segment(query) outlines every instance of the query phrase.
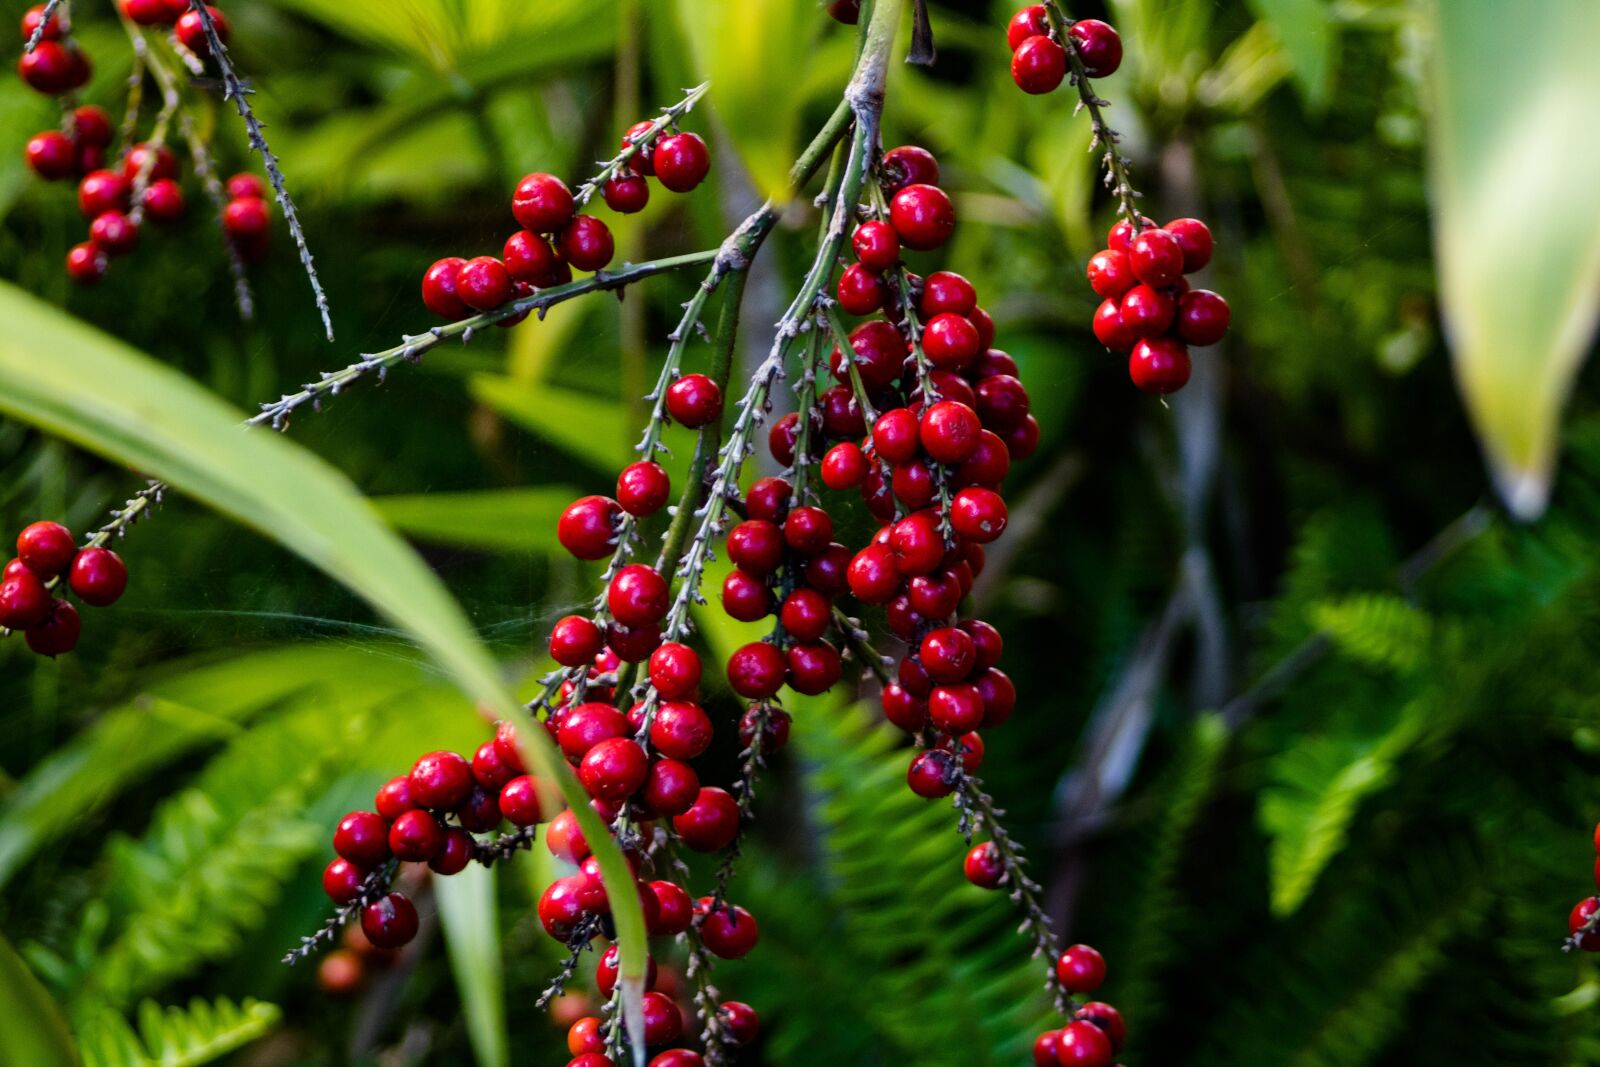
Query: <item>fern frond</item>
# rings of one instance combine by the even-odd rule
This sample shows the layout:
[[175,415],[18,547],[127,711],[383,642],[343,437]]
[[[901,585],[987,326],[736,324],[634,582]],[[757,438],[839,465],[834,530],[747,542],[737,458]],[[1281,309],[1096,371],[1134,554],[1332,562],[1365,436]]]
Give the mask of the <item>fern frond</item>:
[[1360,662],[1404,673],[1414,672],[1422,665],[1434,633],[1434,621],[1428,614],[1393,595],[1365,593],[1334,600],[1323,600],[1311,605],[1310,617],[1315,627],[1327,635],[1341,652]]
[[138,1006],[138,1032],[118,1013],[105,1007],[91,1012],[80,1026],[78,1036],[85,1067],[200,1067],[255,1041],[277,1025],[282,1015],[276,1006],[247,998],[238,1005],[225,997],[210,1001],[195,997],[186,1007],[162,1007],[147,999]]

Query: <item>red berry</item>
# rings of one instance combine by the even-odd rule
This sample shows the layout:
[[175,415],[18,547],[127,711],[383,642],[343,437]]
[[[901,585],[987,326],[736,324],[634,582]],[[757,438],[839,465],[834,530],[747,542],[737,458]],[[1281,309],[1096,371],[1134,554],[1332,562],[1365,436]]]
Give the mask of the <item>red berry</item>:
[[827,597],[815,589],[801,587],[794,590],[785,598],[779,614],[780,620],[786,632],[797,640],[803,642],[815,642],[823,636],[831,621],[831,605]]
[[962,594],[961,584],[952,572],[947,571],[934,575],[924,575],[913,577],[907,584],[907,594],[910,607],[926,620],[943,620],[955,611]]
[[1006,873],[1000,853],[991,841],[974,846],[968,853],[964,862],[964,874],[968,881],[982,889],[996,889],[1002,882]]
[[727,847],[738,834],[740,816],[737,801],[726,791],[716,787],[702,787],[691,808],[672,819],[674,830],[688,848],[701,852],[715,852]]
[[632,736],[633,732],[626,716],[607,702],[590,701],[571,708],[561,719],[556,732],[558,742],[564,754],[573,761],[579,760],[602,741],[614,738]]
[[649,184],[643,176],[618,174],[605,182],[602,188],[602,195],[608,207],[623,214],[639,213],[647,205],[649,197]]
[[0,584],[0,626],[12,630],[25,630],[44,620],[51,612],[53,601],[49,591],[38,577],[23,566],[17,573],[8,575]]
[[569,667],[577,667],[589,662],[599,653],[603,645],[603,636],[598,626],[590,619],[571,614],[559,620],[552,629],[549,641],[550,654],[559,664]]
[[1008,511],[1002,497],[992,490],[978,487],[968,487],[957,492],[951,504],[951,522],[957,534],[967,540],[985,544],[995,540],[1004,531],[1008,518]]
[[813,506],[792,508],[783,524],[783,541],[792,551],[803,556],[811,556],[823,550],[832,542],[833,526],[831,518],[824,509]]
[[[596,984],[602,996],[610,997],[620,975],[620,950],[616,944],[611,944],[601,956],[596,965],[595,972]],[[656,984],[659,972],[658,966],[653,956],[647,956],[645,980],[645,990],[653,990]],[[600,1051],[604,1050],[604,1033],[595,1033]],[[569,1047],[571,1043],[571,1034],[578,1029],[580,1024],[590,1020],[580,1020],[569,1032]],[[575,1054],[585,1050],[572,1047],[571,1051]],[[594,1019],[594,1023],[600,1023],[599,1019]]]
[[837,650],[826,641],[792,644],[785,654],[787,669],[786,679],[789,686],[797,692],[806,695],[817,695],[827,691],[839,680],[842,670],[841,658]]
[[928,184],[912,184],[895,193],[890,205],[890,221],[903,245],[912,249],[924,251],[939,247],[948,239],[955,225],[955,214],[948,196],[938,187]]
[[675,1002],[663,992],[654,991],[643,994],[644,1039],[647,1045],[658,1047],[675,1042],[682,1035],[682,1016]]
[[1057,1062],[1064,1067],[1110,1067],[1113,1052],[1109,1038],[1093,1023],[1086,1021],[1076,1021],[1069,1024],[1060,1031],[1057,1047]]
[[629,127],[623,139],[619,144],[619,148],[625,148],[636,143],[639,149],[629,157],[628,166],[636,175],[653,176],[655,172],[651,158],[653,149],[651,140],[642,140],[655,124],[648,120],[642,120]]
[[511,298],[513,289],[511,277],[501,261],[492,257],[480,256],[467,261],[460,267],[456,281],[456,294],[468,307],[481,311],[487,311],[500,307]]
[[1127,254],[1113,249],[1106,249],[1096,253],[1089,261],[1086,272],[1091,286],[1098,295],[1107,298],[1119,298],[1139,281],[1134,275]]
[[222,218],[223,227],[230,237],[239,241],[249,241],[260,240],[269,233],[271,220],[270,207],[265,199],[251,197],[231,200],[224,208]]
[[1038,1035],[1032,1047],[1032,1056],[1035,1067],[1059,1067],[1059,1061],[1057,1057],[1060,1034],[1060,1030],[1051,1030]]
[[1164,229],[1152,227],[1141,231],[1131,239],[1127,253],[1130,267],[1138,280],[1154,288],[1171,285],[1183,275],[1184,252],[1176,237]]
[[1231,312],[1225,299],[1213,291],[1197,288],[1179,296],[1174,326],[1178,338],[1187,344],[1201,346],[1215,344],[1225,334],[1230,322]]
[[72,139],[58,131],[47,131],[37,134],[28,141],[25,150],[25,158],[28,165],[38,176],[46,180],[59,180],[68,177],[75,171],[77,163],[77,149]]
[[638,662],[644,660],[661,642],[661,631],[659,625],[653,623],[635,627],[630,627],[613,622],[607,629],[607,645],[623,662]]
[[1123,55],[1123,47],[1119,36],[1115,29],[1105,22],[1093,18],[1075,21],[1066,32],[1072,40],[1087,75],[1092,78],[1106,77],[1115,73],[1120,66]]
[[[43,17],[46,4],[38,4],[29,8],[21,18],[21,37],[26,43],[37,32]],[[59,14],[53,13],[41,35],[41,41],[52,41],[59,40],[63,32]]]
[[883,155],[881,167],[887,190],[893,193],[913,184],[937,185],[939,180],[939,169],[937,161],[931,153],[918,146],[906,145],[890,150]]
[[685,763],[672,759],[660,759],[651,764],[641,794],[644,805],[654,816],[677,816],[690,809],[701,787],[698,775]]
[[642,748],[630,738],[617,737],[600,742],[586,753],[579,766],[579,776],[585,789],[594,797],[604,800],[623,801],[643,785],[648,769],[648,761]]
[[902,577],[897,567],[894,550],[887,545],[874,544],[868,546],[855,555],[850,564],[847,574],[849,587],[853,595],[864,603],[873,604],[884,604],[891,600],[900,588]]
[[930,720],[939,729],[951,734],[964,734],[984,725],[985,706],[981,695],[974,685],[963,683],[935,686],[929,695],[928,706]]
[[444,845],[444,829],[430,813],[419,809],[415,809],[402,814],[390,825],[388,841],[390,851],[398,858],[405,861],[425,862],[431,859]]
[[673,420],[688,428],[698,428],[717,420],[722,414],[723,400],[721,390],[715,382],[705,375],[696,373],[681,376],[668,387],[666,398],[667,412]]
[[562,258],[575,269],[590,271],[598,271],[604,268],[613,258],[615,248],[613,236],[605,223],[599,218],[589,215],[578,215],[559,231],[557,244]]
[[736,525],[728,534],[726,543],[729,559],[741,570],[752,575],[763,576],[773,572],[783,563],[784,543],[782,531],[775,523],[762,519],[750,519]]
[[70,278],[76,283],[83,285],[93,285],[102,280],[109,266],[109,260],[104,250],[92,242],[86,241],[71,247],[66,258],[67,271]]
[[931,631],[924,636],[918,649],[918,658],[931,679],[941,683],[958,681],[966,677],[973,668],[976,654],[975,645],[968,633],[956,627],[941,627]]
[[772,606],[770,592],[764,579],[737,569],[729,573],[724,581],[721,600],[724,611],[733,619],[743,622],[754,622],[769,614]]
[[1137,339],[1133,330],[1126,325],[1117,300],[1108,298],[1099,305],[1092,320],[1092,327],[1097,339],[1109,350],[1115,352],[1125,352],[1130,350]]
[[915,458],[921,446],[919,420],[908,408],[895,408],[881,415],[873,427],[872,440],[875,453],[886,462],[897,466],[908,462]]
[[980,431],[976,445],[967,459],[961,463],[956,473],[956,483],[957,487],[976,486],[994,488],[999,486],[1009,471],[1010,455],[1003,440],[990,430],[985,429]]
[[148,26],[170,22],[169,11],[166,0],[121,0],[121,9],[129,20],[139,25]]
[[1181,342],[1168,336],[1138,341],[1130,355],[1129,372],[1133,383],[1142,391],[1164,395],[1180,390],[1190,377],[1191,363],[1187,350]]
[[414,938],[418,929],[418,916],[415,908],[408,898],[398,892],[391,892],[363,909],[361,915],[361,927],[368,940],[376,947],[384,949],[393,949],[402,947]]
[[1141,284],[1129,290],[1122,298],[1119,308],[1122,326],[1135,340],[1159,337],[1167,332],[1172,323],[1176,310],[1176,301],[1165,291]]
[[[899,377],[906,360],[907,348],[905,341],[893,325],[880,318],[862,324],[852,331],[849,338],[856,368],[864,387],[869,391],[880,390]],[[830,356],[830,371],[838,382],[848,385],[851,380],[849,367],[844,361],[839,349],[835,347]]]
[[957,773],[955,756],[947,751],[935,749],[922,752],[913,759],[908,771],[908,784],[914,793],[929,800],[947,796],[954,791]]
[[185,199],[180,185],[174,179],[160,179],[151,183],[144,191],[142,202],[147,217],[160,224],[175,223],[183,218],[186,208]]
[[564,941],[570,938],[585,914],[580,892],[582,885],[582,877],[575,875],[556,879],[542,894],[537,906],[537,910],[541,923],[551,937]]
[[776,421],[769,431],[768,438],[769,452],[781,466],[790,467],[794,462],[799,433],[799,413],[789,413]]
[[892,227],[883,221],[871,220],[859,224],[852,237],[852,246],[861,266],[871,272],[880,273],[891,268],[899,261],[900,249],[899,239]]
[[1213,252],[1213,237],[1208,227],[1201,220],[1190,218],[1181,218],[1168,223],[1164,228],[1178,241],[1183,253],[1183,274],[1193,273],[1203,268],[1210,262]]
[[[495,742],[491,740],[483,743],[475,752],[470,762],[474,779],[481,788],[497,793],[510,780],[517,775],[517,771],[504,761]],[[394,780],[405,784],[409,790],[409,777]],[[378,810],[384,813],[381,801]]]
[[[570,1055],[581,1056],[588,1054],[602,1055],[605,1050],[605,1035],[603,1020],[594,1016],[588,1016],[575,1021],[568,1030],[567,1042]],[[596,971],[597,983],[600,983],[600,968],[612,957],[615,946],[606,953]],[[609,996],[610,992],[602,988],[602,996]],[[615,969],[611,975],[613,986],[615,981]]]
[[910,734],[925,729],[928,721],[928,710],[927,701],[910,693],[901,685],[892,683],[882,689],[881,700],[886,720]]
[[889,544],[893,551],[896,566],[901,574],[908,577],[933,573],[939,567],[945,555],[945,545],[936,514],[928,511],[919,511],[896,523],[891,532]]
[[608,606],[612,615],[620,624],[632,628],[643,627],[657,622],[665,616],[670,600],[670,591],[667,583],[654,568],[643,564],[631,564],[624,567],[613,577],[608,590]]
[[984,742],[979,734],[973,731],[948,739],[941,744],[941,747],[960,755],[963,768],[970,774],[976,773],[981,767],[985,750]]
[[148,143],[138,143],[130,149],[122,164],[122,175],[131,183],[135,181],[138,175],[148,167],[148,180],[175,179],[179,177],[179,168],[177,159],[172,150],[164,145],[152,145]]
[[579,498],[564,511],[558,523],[558,540],[569,553],[581,560],[597,560],[611,555],[615,547],[613,542],[621,514],[620,506],[612,499],[597,495]]
[[325,867],[322,878],[322,883],[325,893],[334,903],[342,905],[349,903],[360,897],[367,871],[343,858],[336,858]]
[[733,1043],[738,1046],[747,1046],[754,1042],[759,1033],[760,1026],[759,1015],[750,1005],[736,1001],[724,1001],[719,1010],[719,1014],[724,1024],[725,1031]]
[[1056,974],[1061,985],[1070,993],[1079,994],[1092,992],[1103,983],[1106,973],[1104,957],[1090,945],[1076,944],[1062,952],[1056,963]]
[[1120,1012],[1113,1006],[1104,1002],[1092,1001],[1081,1005],[1074,1014],[1074,1020],[1090,1022],[1099,1028],[1108,1038],[1113,1054],[1122,1050],[1126,1035],[1126,1025]]
[[43,580],[62,574],[77,555],[77,548],[71,531],[62,524],[49,521],[39,521],[26,526],[18,536],[16,543],[17,557],[27,568]]
[[74,48],[57,41],[47,39],[40,42],[31,53],[26,51],[18,60],[18,72],[23,81],[34,90],[49,95],[59,94],[72,88],[75,74]]
[[381,816],[371,811],[358,811],[347,814],[337,825],[333,839],[333,846],[336,853],[353,864],[368,868],[375,867],[389,858],[388,832],[390,823]]
[[75,608],[64,600],[56,599],[52,602],[48,615],[25,630],[25,640],[30,650],[40,655],[52,657],[70,652],[76,647],[81,631],[81,620]]
[[[1569,915],[1569,932],[1576,937],[1595,913],[1600,910],[1600,897],[1589,897],[1576,904]],[[1600,929],[1595,929],[1581,935],[1577,946],[1584,951],[1600,951]]]
[[90,240],[109,255],[125,254],[137,248],[140,227],[127,215],[119,211],[108,211],[95,218],[89,228]]
[[713,727],[711,721],[702,708],[692,702],[677,700],[668,700],[659,707],[651,724],[650,739],[652,745],[660,754],[679,760],[691,760],[705,752],[713,739]]
[[693,915],[693,904],[687,893],[682,887],[671,881],[657,880],[647,884],[657,899],[657,922],[651,927],[650,934],[658,936],[674,936],[689,928]]
[[511,279],[538,287],[545,287],[556,283],[555,277],[559,259],[549,243],[542,236],[527,230],[520,230],[507,238],[502,250],[503,267]]
[[936,271],[926,277],[919,305],[923,316],[929,318],[944,313],[949,313],[961,316],[970,316],[976,309],[977,295],[973,284],[962,275],[947,271]]
[[658,179],[664,187],[674,192],[682,193],[694,189],[708,175],[710,164],[709,154],[706,144],[698,135],[690,131],[662,137],[656,144],[652,154],[652,162]]
[[932,458],[942,463],[958,464],[967,460],[977,448],[983,428],[978,415],[971,407],[953,400],[942,400],[925,409],[921,417],[918,436],[922,446]]
[[846,442],[834,446],[824,455],[821,465],[821,476],[824,483],[829,489],[842,490],[857,487],[866,476],[869,466],[866,457],[858,445]]
[[[204,57],[210,54],[209,43],[201,16],[198,12],[191,9],[178,18],[174,32],[182,45],[197,55]],[[205,9],[209,16],[219,41],[225,46],[231,34],[231,28],[225,15],[214,6],[206,5]]]
[[1060,85],[1065,76],[1068,63],[1065,48],[1047,36],[1033,36],[1025,40],[1015,49],[1011,64],[1011,73],[1015,84],[1025,92],[1034,95],[1051,92]]
[[727,675],[730,685],[739,695],[748,699],[765,699],[775,694],[784,683],[787,666],[784,656],[775,646],[761,642],[752,642],[736,650],[729,658],[727,664]]
[[713,909],[711,898],[705,897],[697,901],[695,911],[704,915],[700,929],[701,937],[707,949],[720,958],[727,959],[741,958],[754,948],[759,940],[759,929],[754,916],[744,908],[726,903]]
[[[764,752],[778,751],[788,743],[792,717],[780,709],[763,705],[753,705],[741,718],[739,725],[739,736],[742,744],[748,747],[752,746],[759,730]],[[762,713],[765,709],[764,726]]]
[[112,604],[121,596],[127,585],[127,570],[119,556],[111,550],[97,547],[87,549],[77,554],[71,565],[69,583],[74,593],[88,605],[103,607]]
[[457,753],[449,751],[435,751],[420,757],[413,765],[409,777],[412,798],[421,807],[435,809],[453,809],[466,800],[474,784],[469,762]]
[[114,171],[103,169],[88,173],[80,182],[78,194],[80,210],[84,217],[92,219],[108,211],[126,211],[130,205],[130,185],[126,179]]
[[458,320],[469,316],[470,310],[457,293],[457,278],[466,261],[457,257],[448,257],[434,262],[425,273],[422,282],[422,300],[431,312],[450,320]]
[[232,199],[255,198],[267,198],[267,184],[264,179],[254,173],[242,172],[232,176],[227,180],[226,189],[228,197]]
[[942,369],[958,370],[968,365],[979,352],[979,337],[976,329],[967,318],[953,313],[942,313],[935,316],[926,324],[922,340],[923,352],[933,365]]
[[1013,52],[1027,39],[1034,36],[1048,36],[1050,28],[1046,7],[1040,3],[1019,9],[1012,17],[1007,28],[1007,37],[1008,45]]
[[837,297],[840,308],[850,315],[859,316],[869,314],[883,307],[887,293],[887,288],[882,277],[859,263],[849,265],[842,273],[837,284]]
[[559,231],[572,221],[575,213],[575,202],[570,190],[560,178],[547,173],[535,173],[524,176],[514,191],[512,205],[513,214],[523,227],[538,234],[551,234]]
[[651,683],[664,700],[676,700],[692,693],[699,684],[702,668],[699,656],[688,646],[674,642],[661,644],[650,656],[648,672]]

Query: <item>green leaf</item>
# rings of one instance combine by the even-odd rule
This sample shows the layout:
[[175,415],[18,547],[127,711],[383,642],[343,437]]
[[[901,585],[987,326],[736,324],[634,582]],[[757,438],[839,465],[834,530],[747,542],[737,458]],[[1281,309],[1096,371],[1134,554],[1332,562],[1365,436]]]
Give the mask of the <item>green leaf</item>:
[[[1553,476],[1562,408],[1593,336],[1600,301],[1600,140],[1593,135],[1594,100],[1600,99],[1600,63],[1595,62],[1593,42],[1600,37],[1600,6],[1586,0],[1557,0],[1517,6],[1514,18],[1496,0],[1452,0],[1427,6],[1436,19],[1437,53],[1432,64],[1434,105],[1430,165],[1441,294],[1458,381],[1502,499],[1516,515],[1531,520],[1545,511]],[[1511,54],[1538,57],[1509,84],[1494,73]]]
[[1313,604],[1310,613],[1313,624],[1330,638],[1342,652],[1362,662],[1404,673],[1415,671],[1422,664],[1434,634],[1433,618],[1394,595],[1368,593]]
[[210,1001],[195,997],[187,1007],[162,1007],[148,999],[139,1005],[137,1034],[121,1015],[104,1007],[87,1014],[80,1026],[85,1057],[85,1067],[199,1067],[251,1043],[277,1026],[282,1016],[277,1006],[247,998],[237,1005],[225,997]]
[[552,550],[557,544],[554,531],[561,512],[580,492],[568,487],[542,487],[478,492],[398,495],[374,498],[372,503],[393,526],[419,540],[431,543],[499,551],[527,552]]
[[517,425],[548,441],[600,471],[612,473],[633,459],[625,410],[620,405],[600,397],[538,383],[520,382],[506,377],[479,375],[470,379],[470,392],[475,399],[489,406]]
[[75,1067],[81,1060],[57,1005],[4,937],[0,934],[0,1004],[4,1005],[4,1033],[0,1040],[0,1067]]
[[[497,667],[442,584],[343,476],[311,453],[270,432],[240,428],[240,414],[178,372],[155,362],[9,285],[0,285],[0,319],[7,327],[0,339],[0,410],[161,479],[283,544],[351,588],[404,630],[444,668],[467,695],[498,717],[515,721],[526,759],[561,790],[592,846],[608,887],[632,886],[633,875],[583,789],[550,738],[510,696]],[[643,918],[635,894],[618,890],[613,910],[622,956],[624,1012],[639,1021],[646,948]]]
[[433,880],[438,913],[476,1061],[482,1067],[505,1067],[509,1060],[498,915],[494,870],[471,864],[456,876]]
[[1250,6],[1276,37],[1289,61],[1292,77],[1311,108],[1320,109],[1327,103],[1332,86],[1332,67],[1338,44],[1334,21],[1324,0],[1250,0]]

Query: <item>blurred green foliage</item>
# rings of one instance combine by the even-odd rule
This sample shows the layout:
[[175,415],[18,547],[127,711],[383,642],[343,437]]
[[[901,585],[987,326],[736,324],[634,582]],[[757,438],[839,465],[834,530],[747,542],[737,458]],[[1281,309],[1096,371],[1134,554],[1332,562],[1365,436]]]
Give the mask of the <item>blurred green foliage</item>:
[[[1501,6],[1396,0],[1115,0],[1072,10],[1112,17],[1129,47],[1124,71],[1100,85],[1155,215],[1202,214],[1219,238],[1209,283],[1233,303],[1234,336],[1198,357],[1196,382],[1168,408],[1136,393],[1086,329],[1094,305],[1080,269],[1110,220],[1082,120],[1062,95],[1023,98],[1006,74],[1003,3],[934,3],[939,66],[892,71],[885,137],[935,151],[964,221],[949,249],[916,264],[972,277],[1029,384],[1045,444],[1007,483],[1017,522],[980,585],[976,609],[1004,631],[1019,713],[987,740],[986,779],[1032,854],[1071,939],[1095,942],[1112,963],[1105,995],[1129,1017],[1128,1064],[1600,1063],[1600,974],[1556,949],[1567,907],[1586,890],[1600,732],[1592,675],[1600,617],[1600,422],[1592,379],[1577,380],[1550,514],[1526,527],[1496,514],[1443,341],[1427,168],[1438,11],[1516,22]],[[7,1041],[23,1004],[56,1002],[90,1063],[360,1064],[564,1061],[560,1030],[528,1007],[560,958],[530,909],[552,863],[542,849],[424,909],[445,931],[347,1003],[275,961],[325,914],[317,878],[330,825],[422,750],[481,741],[457,691],[349,591],[260,536],[176,495],[125,543],[134,584],[114,610],[89,614],[81,650],[52,664],[0,642],[0,931]],[[495,252],[511,226],[506,193],[531,168],[577,177],[612,150],[625,119],[671,101],[712,67],[719,80],[689,123],[714,143],[713,182],[616,226],[631,259],[713,246],[832,106],[849,69],[853,41],[809,0],[595,4],[563,0],[284,0],[229,9],[239,61],[305,218],[341,341],[328,348],[286,240],[253,276],[262,314],[238,324],[219,244],[200,210],[175,234],[153,235],[95,291],[69,289],[60,260],[84,228],[67,191],[28,178],[20,146],[54,114],[11,78],[0,82],[0,274],[248,407],[425,325],[416,282],[433,258]],[[718,986],[763,1011],[765,1037],[743,1063],[1019,1064],[1047,1013],[1005,901],[963,882],[953,813],[905,793],[901,742],[845,695],[795,703],[795,740],[765,781],[733,894],[761,916],[761,950],[717,970]],[[572,493],[604,491],[637,430],[636,400],[694,279],[666,277],[428,357],[298,418],[292,436],[346,473],[424,553],[516,679],[538,673],[547,624],[590,597],[595,571],[554,550],[553,517]],[[0,424],[0,530],[46,515],[88,529],[139,479],[9,420]],[[752,282],[744,332],[753,353],[805,261],[814,216],[797,205]],[[119,111],[128,46],[108,11],[80,2],[74,17],[97,70],[87,98]],[[248,167],[241,131],[219,105],[201,118],[229,169]],[[70,1056],[41,1008],[26,1063]],[[1574,62],[1515,56],[1515,73],[1559,86]],[[702,776],[728,781],[738,744],[723,728]],[[724,645],[746,630],[705,613],[708,643]],[[708,696],[730,727],[736,703],[713,682]],[[858,544],[870,527],[848,507],[843,530]],[[1143,701],[1124,697],[1155,661]],[[674,429],[675,474],[690,449]]]

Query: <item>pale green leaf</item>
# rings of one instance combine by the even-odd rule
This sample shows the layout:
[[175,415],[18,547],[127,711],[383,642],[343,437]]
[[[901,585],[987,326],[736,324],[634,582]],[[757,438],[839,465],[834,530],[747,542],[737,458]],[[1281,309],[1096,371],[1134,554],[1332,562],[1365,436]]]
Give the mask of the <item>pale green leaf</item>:
[[630,433],[625,411],[615,403],[599,397],[538,383],[516,381],[510,378],[478,374],[469,381],[472,396],[515,423],[601,471],[612,473],[632,460]]
[[1333,62],[1337,50],[1338,38],[1334,21],[1324,0],[1250,0],[1250,5],[1257,15],[1272,31],[1288,60],[1294,81],[1310,107],[1320,109],[1327,103],[1331,91]]
[[474,492],[409,494],[373,498],[374,505],[392,525],[414,538],[430,543],[502,551],[548,551],[556,547],[555,529],[562,510],[582,493],[569,487],[542,487]]
[[456,876],[434,880],[435,896],[447,950],[477,1063],[482,1067],[505,1067],[509,1059],[495,878],[493,869],[470,865]]

